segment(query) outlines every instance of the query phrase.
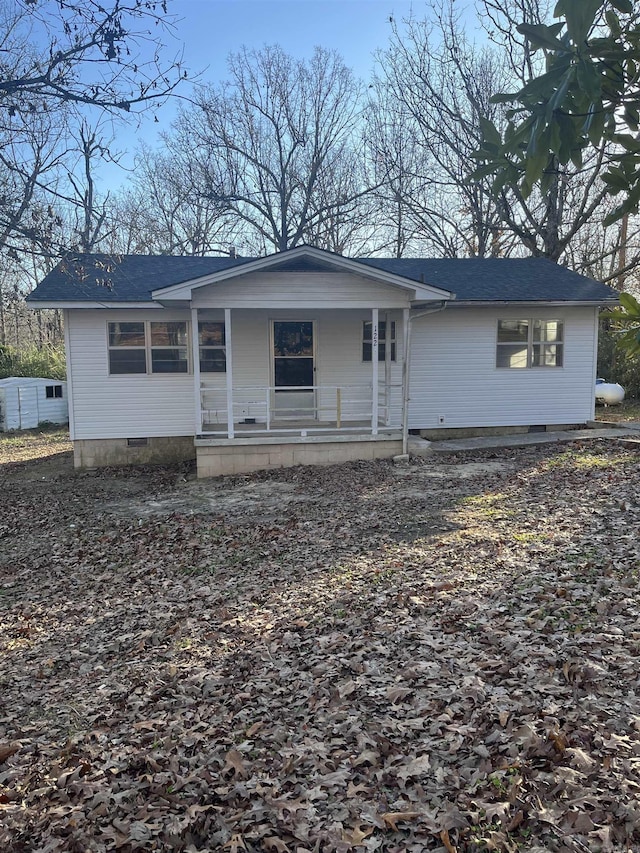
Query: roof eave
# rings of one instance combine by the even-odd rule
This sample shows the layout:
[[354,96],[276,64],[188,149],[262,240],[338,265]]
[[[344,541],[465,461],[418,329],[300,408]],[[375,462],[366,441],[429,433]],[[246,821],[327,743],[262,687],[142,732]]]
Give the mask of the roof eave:
[[114,301],[80,300],[47,300],[31,299],[27,298],[26,302],[31,309],[36,310],[52,309],[50,310],[65,309],[144,309],[150,308],[155,309],[162,309],[163,306],[156,302],[150,301]]
[[562,307],[597,307],[617,304],[619,300],[615,299],[579,300],[565,299],[567,300],[550,300],[538,299],[518,300],[514,299],[510,300],[464,300],[460,299],[452,303],[450,307],[485,307],[508,306],[539,306]]

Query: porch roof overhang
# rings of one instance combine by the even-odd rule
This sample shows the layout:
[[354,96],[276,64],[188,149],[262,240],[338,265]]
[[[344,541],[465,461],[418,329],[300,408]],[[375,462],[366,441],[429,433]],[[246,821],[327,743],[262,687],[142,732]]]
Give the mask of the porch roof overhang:
[[[237,279],[255,272],[269,272],[288,271],[298,263],[305,261],[312,266],[316,264],[316,271],[326,271],[347,272],[398,289],[412,302],[446,301],[456,299],[453,292],[412,280],[404,276],[351,259],[309,246],[302,246],[283,252],[244,263],[240,266],[224,269],[189,281],[152,291],[152,298],[162,305],[178,307],[188,307],[191,303],[193,291],[206,286]],[[305,272],[314,271],[307,268]]]

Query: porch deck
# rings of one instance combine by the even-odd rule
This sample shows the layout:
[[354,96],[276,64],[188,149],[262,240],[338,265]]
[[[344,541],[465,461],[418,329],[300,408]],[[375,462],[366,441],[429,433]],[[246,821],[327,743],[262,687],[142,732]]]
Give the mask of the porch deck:
[[331,441],[345,442],[398,440],[402,438],[402,429],[395,427],[380,425],[377,433],[372,434],[370,420],[356,421],[338,425],[336,421],[311,421],[304,419],[297,421],[273,421],[270,425],[238,423],[234,425],[234,437],[230,440],[226,429],[221,429],[219,424],[204,425],[203,433],[195,437],[196,446],[218,446],[243,444],[320,443]]

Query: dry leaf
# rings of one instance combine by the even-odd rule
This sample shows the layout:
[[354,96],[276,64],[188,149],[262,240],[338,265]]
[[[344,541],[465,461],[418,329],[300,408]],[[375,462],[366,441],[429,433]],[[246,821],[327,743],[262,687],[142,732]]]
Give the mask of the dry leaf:
[[247,847],[241,834],[234,834],[229,841],[222,845],[222,850],[228,850],[232,853],[240,853],[240,851],[246,851]]
[[247,766],[240,752],[234,748],[231,748],[225,756],[225,764],[222,771],[224,774],[230,770],[235,774],[241,778],[246,778],[248,775]]
[[443,828],[440,833],[440,838],[447,852],[448,853],[457,853],[457,849],[451,842],[448,830]]
[[398,830],[397,824],[400,822],[412,821],[422,817],[422,812],[405,811],[407,812],[390,812],[382,813],[381,817],[385,824],[394,831]]
[[373,833],[373,828],[369,826],[364,826],[360,825],[350,829],[343,829],[342,836],[342,840],[351,845],[356,846],[360,845],[362,841]]
[[10,757],[20,750],[22,744],[18,742],[6,742],[4,743],[0,743],[0,764],[4,763]]
[[291,853],[291,850],[284,841],[274,836],[270,836],[262,839],[262,846],[265,851],[276,851],[276,853]]
[[[385,846],[420,853],[426,849],[546,850],[582,837],[585,847],[640,850],[640,719],[629,698],[637,693],[637,647],[640,640],[637,601],[640,453],[611,440],[431,457],[399,468],[382,460],[309,469],[301,467],[202,482],[178,482],[176,467],[73,472],[71,456],[46,434],[0,436],[0,590],[1,708],[0,849],[13,850],[16,838],[28,838],[33,850],[93,840],[104,849],[203,849],[273,853],[320,853],[326,848],[381,851]],[[19,459],[21,445],[48,449],[46,458]]]

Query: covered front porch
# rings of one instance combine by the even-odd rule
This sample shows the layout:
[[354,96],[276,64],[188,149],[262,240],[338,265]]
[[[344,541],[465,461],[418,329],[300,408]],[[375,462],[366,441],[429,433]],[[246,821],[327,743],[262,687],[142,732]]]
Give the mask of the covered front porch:
[[452,294],[384,269],[302,245],[277,255],[251,260],[202,277],[153,292],[153,299],[165,307],[191,309],[191,354],[194,388],[194,430],[199,476],[243,472],[265,467],[377,458],[405,452],[408,420],[410,309],[440,304]]
[[408,310],[353,310],[279,311],[275,317],[271,311],[226,308],[222,310],[192,308],[192,358],[196,396],[195,431],[198,440],[287,438],[303,440],[313,436],[355,436],[402,435],[406,403]]
[[256,469],[308,464],[324,464],[392,456],[403,453],[406,401],[408,309],[280,310],[227,308],[220,310],[192,308],[194,382],[196,394],[196,450],[198,477],[245,473]]

